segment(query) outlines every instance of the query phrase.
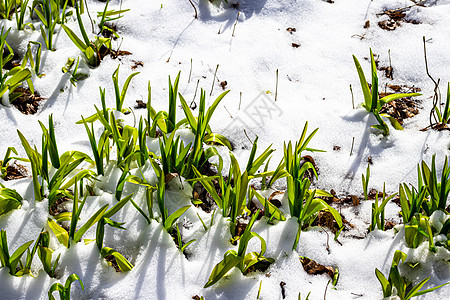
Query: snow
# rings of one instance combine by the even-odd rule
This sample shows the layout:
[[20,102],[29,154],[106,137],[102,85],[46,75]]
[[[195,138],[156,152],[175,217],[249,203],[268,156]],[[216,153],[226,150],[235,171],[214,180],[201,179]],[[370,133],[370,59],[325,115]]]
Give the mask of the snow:
[[[93,70],[80,58],[81,72],[89,74],[89,78],[72,86],[69,73],[60,72],[69,57],[82,56],[60,26],[56,26],[54,51],[46,51],[40,31],[17,31],[15,21],[0,20],[3,26],[12,28],[7,42],[23,56],[29,39],[43,43],[41,71],[46,76],[33,79],[35,89],[45,98],[36,115],[23,115],[13,107],[0,105],[0,156],[12,145],[22,158],[26,155],[15,130],[20,130],[31,144],[41,148],[41,130],[38,120],[48,125],[48,115],[53,114],[59,153],[75,149],[93,155],[85,129],[76,122],[95,113],[94,105],[100,107],[99,86],[106,89],[106,107],[115,107],[112,74],[120,64],[119,85],[134,71],[140,71],[132,80],[123,106],[133,109],[133,114],[119,116],[127,124],[136,126],[140,116],[147,111],[134,109],[136,100],[147,101],[147,83],[152,85],[152,105],[156,111],[168,109],[168,75],[173,80],[181,70],[179,90],[188,103],[192,101],[199,81],[196,102],[201,88],[206,90],[208,105],[223,91],[218,82],[225,81],[230,92],[219,105],[210,123],[212,130],[224,135],[235,145],[234,153],[243,168],[249,155],[252,140],[258,135],[258,154],[270,145],[276,150],[271,161],[271,168],[275,169],[283,155],[283,142],[298,140],[306,120],[310,131],[319,128],[309,146],[327,151],[312,154],[319,169],[316,187],[327,191],[334,189],[338,195],[351,194],[362,196],[361,174],[365,174],[369,156],[373,162],[369,186],[381,190],[384,182],[388,194],[397,192],[400,183],[417,184],[417,164],[424,160],[429,164],[434,153],[439,177],[449,146],[449,131],[419,131],[428,125],[434,86],[425,71],[422,37],[426,37],[429,69],[433,77],[441,79],[441,94],[445,94],[449,75],[450,0],[424,1],[425,7],[415,6],[408,10],[406,18],[421,24],[403,23],[394,31],[383,30],[376,23],[388,17],[376,15],[384,10],[410,6],[414,2],[406,0],[335,0],[333,4],[320,0],[240,0],[237,9],[203,0],[192,0],[198,11],[198,19],[194,19],[194,10],[188,1],[111,0],[108,9],[131,8],[117,22],[120,39],[113,41],[113,48],[130,51],[132,55],[114,59],[107,57]],[[245,276],[236,268],[212,287],[203,288],[213,268],[228,250],[238,248],[230,243],[229,222],[217,210],[210,228],[211,215],[192,205],[179,221],[184,242],[196,239],[187,249],[188,259],[178,249],[161,224],[153,220],[150,225],[129,202],[113,219],[125,223],[125,231],[106,226],[104,244],[122,253],[135,267],[128,273],[116,273],[101,256],[95,243],[80,242],[67,249],[52,236],[53,258],[62,253],[55,280],[45,273],[37,256],[33,259],[32,276],[13,277],[7,268],[0,269],[0,294],[3,299],[46,299],[48,290],[55,281],[63,283],[70,274],[77,273],[86,287],[83,292],[77,281],[72,284],[72,298],[77,299],[191,299],[195,294],[208,299],[256,299],[260,285],[260,299],[282,299],[280,282],[285,282],[286,299],[304,298],[311,291],[310,299],[334,299],[382,299],[382,290],[374,271],[376,267],[387,276],[395,250],[400,249],[408,255],[408,262],[419,263],[415,269],[402,266],[409,280],[416,282],[429,276],[425,289],[450,281],[450,252],[442,247],[432,254],[426,241],[416,249],[408,249],[404,241],[402,226],[384,232],[376,230],[366,235],[371,216],[371,200],[356,207],[341,207],[341,212],[356,228],[342,234],[337,243],[329,229],[314,227],[302,232],[297,250],[291,250],[298,226],[294,218],[268,226],[264,216],[253,228],[267,243],[266,256],[276,260],[266,272],[255,272]],[[380,86],[394,84],[420,87],[422,92],[420,114],[405,120],[403,132],[390,128],[390,136],[384,137],[369,127],[377,121],[360,106],[363,98],[352,54],[358,58],[367,77],[370,73],[369,48],[378,54],[381,66],[389,66],[388,49],[394,70],[394,80],[388,79],[379,71]],[[0,217],[0,228],[7,231],[10,253],[29,240],[35,240],[43,228],[47,228],[48,200],[35,203],[31,178],[0,183],[18,191],[24,199],[22,207]],[[81,224],[103,205],[115,203],[114,192],[121,173],[112,160],[94,187],[96,196],[88,197],[81,218]],[[189,202],[193,192],[188,183],[173,179],[167,188],[166,203],[170,213]],[[338,267],[340,276],[337,286],[332,286],[327,275],[309,275],[303,269],[298,255],[309,257],[326,266]],[[145,188],[126,183],[123,195],[134,193],[133,200],[145,208]],[[418,299],[446,299],[450,291],[448,285]],[[386,205],[386,219],[400,222],[399,207],[393,203]],[[140,170],[150,185],[158,180],[149,163]],[[97,23],[96,12],[103,10],[104,2],[87,0],[91,15]],[[448,216],[436,214],[429,219],[438,231]],[[177,132],[186,145],[193,139],[192,134],[183,129]],[[148,148],[159,154],[158,140],[147,139]],[[260,251],[259,241],[252,239],[248,251]],[[66,24],[79,35],[78,26],[74,17]],[[95,239],[95,225],[84,235],[85,239]],[[92,32],[87,13],[82,15],[86,30]],[[229,165],[228,150],[221,148],[225,166]],[[144,66],[132,71],[133,60],[143,62]],[[177,111],[178,121],[184,116],[181,105]],[[370,28],[362,28],[366,20],[370,20]],[[353,110],[350,84],[353,91],[355,106]],[[41,23],[28,19],[37,29]],[[99,135],[101,128],[97,121],[95,129]],[[140,172],[135,168],[131,173],[140,177]],[[206,233],[198,214],[208,227]],[[287,215],[288,207],[285,202],[282,208]],[[295,32],[287,32],[288,27],[296,28]],[[155,202],[154,214],[160,213]],[[285,187],[282,180],[276,187]]]

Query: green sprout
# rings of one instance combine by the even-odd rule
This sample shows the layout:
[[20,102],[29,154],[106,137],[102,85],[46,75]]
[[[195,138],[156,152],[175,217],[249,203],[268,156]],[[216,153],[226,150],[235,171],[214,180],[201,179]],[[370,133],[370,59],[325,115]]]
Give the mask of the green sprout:
[[19,1],[15,0],[1,0],[0,3],[0,18],[3,19],[11,20],[14,12],[16,10],[17,2]]
[[0,233],[0,260],[2,267],[8,267],[11,275],[17,276],[21,276],[24,274],[23,269],[24,269],[23,264],[20,259],[34,241],[29,241],[25,243],[18,248],[16,250],[12,255],[9,254],[6,231],[2,229]]
[[303,226],[312,224],[318,213],[324,209],[330,212],[340,228],[342,227],[342,220],[340,214],[323,200],[314,196],[332,196],[328,193],[319,189],[313,190],[309,189],[311,182],[305,175],[306,171],[310,170],[317,178],[317,173],[312,163],[305,160],[301,153],[305,150],[310,151],[320,151],[320,150],[308,148],[307,145],[318,130],[318,128],[306,137],[307,131],[308,123],[306,122],[299,140],[293,147],[291,142],[284,146],[284,161],[287,174],[287,191],[290,214],[292,218],[297,218],[298,224],[298,231],[293,246],[293,250],[297,247]]
[[[215,266],[212,271],[207,282],[204,287],[205,288],[212,286],[228,273],[233,267],[237,267],[244,274],[248,273],[259,264],[272,264],[275,259],[263,257],[266,251],[266,242],[261,236],[251,230],[257,217],[258,217],[259,211],[257,211],[252,217],[239,241],[238,251],[232,250],[228,250],[224,255],[224,259]],[[257,237],[261,243],[261,252],[254,252],[246,253],[247,247],[249,242],[253,237]]]
[[82,289],[83,290],[84,290],[84,286],[82,281],[80,277],[76,274],[71,274],[66,280],[65,284],[63,285],[60,283],[54,283],[51,287],[48,293],[49,300],[55,300],[54,295],[53,297],[53,292],[58,291],[60,296],[60,300],[70,300],[70,291],[71,285],[73,282],[78,280]]
[[38,256],[44,268],[44,270],[50,277],[54,278],[55,276],[55,271],[61,255],[60,253],[52,264],[53,249],[49,248],[50,242],[50,235],[48,231],[42,231],[38,239],[39,243],[38,249],[37,247]]
[[0,160],[0,178],[4,178],[7,174],[7,169],[9,165],[9,162],[15,158],[11,156],[11,153],[18,155],[17,150],[13,147],[8,147],[4,157],[3,160]]
[[96,236],[96,240],[97,246],[101,254],[104,258],[111,255],[115,258],[118,266],[121,271],[124,272],[131,270],[133,266],[124,256],[117,251],[111,248],[103,246],[104,232],[104,228],[106,224],[114,228],[125,230],[127,229],[121,226],[126,223],[122,223],[111,220],[111,217],[121,210],[126,203],[130,200],[133,195],[132,193],[126,197],[122,199],[111,208],[104,213],[102,217],[97,224]]
[[385,224],[384,211],[386,205],[392,198],[396,196],[396,193],[388,197],[386,197],[385,189],[385,185],[383,185],[383,192],[381,201],[380,205],[379,202],[378,193],[376,193],[375,200],[375,201],[372,205],[372,209],[371,224],[369,227],[369,231],[372,231],[376,229],[383,230],[384,232],[385,228]]
[[52,218],[48,218],[47,224],[52,231],[55,235],[59,242],[65,246],[65,247],[70,248],[71,243],[75,243],[79,242],[86,231],[102,219],[108,207],[108,204],[106,204],[96,211],[86,222],[86,223],[77,229],[77,224],[82,210],[86,201],[88,195],[86,195],[79,205],[78,193],[78,189],[77,182],[75,179],[74,186],[75,188],[74,195],[72,211],[70,222],[70,228],[69,232],[68,232],[56,222]]
[[25,28],[25,26],[27,26],[34,31],[35,29],[34,25],[30,22],[26,23],[24,23],[25,12],[26,13],[29,0],[21,0],[19,4],[19,9],[16,8],[14,11],[16,19],[17,29],[20,30],[24,30]]
[[[202,175],[195,166],[193,169],[196,178],[189,181],[196,181],[200,182],[213,199],[222,212],[223,217],[230,217],[230,233],[234,238],[236,235],[237,217],[243,214],[246,208],[246,198],[249,181],[254,178],[259,178],[265,176],[270,176],[273,172],[256,173],[274,150],[270,146],[259,156],[255,158],[257,146],[257,139],[255,139],[249,159],[245,170],[241,171],[239,164],[234,156],[230,151],[231,164],[227,178],[221,175],[222,167],[219,165],[218,175],[214,176],[208,176]],[[221,192],[217,192],[213,182],[217,179]]]
[[120,14],[122,14],[130,10],[131,9],[117,10],[107,10],[110,0],[107,0],[105,7],[103,11],[97,13],[97,17],[99,18],[101,17],[99,24],[100,31],[106,30],[110,31],[118,38],[117,33],[110,28],[106,26],[105,25],[106,22],[110,22],[121,18],[124,16]]
[[413,283],[407,281],[400,273],[398,268],[400,261],[404,262],[407,257],[407,255],[400,250],[396,250],[393,259],[388,278],[386,278],[376,267],[375,272],[376,276],[380,283],[382,287],[383,293],[383,297],[385,298],[397,295],[401,300],[407,300],[413,297],[419,296],[428,293],[444,286],[450,283],[450,282],[425,290],[421,290],[422,286],[430,279],[428,277],[420,281],[417,285],[413,285]]
[[374,128],[381,130],[384,136],[389,135],[389,129],[387,125],[382,118],[383,117],[387,118],[395,129],[401,130],[403,129],[399,122],[394,118],[386,114],[380,114],[380,110],[385,104],[397,99],[408,97],[417,96],[422,95],[418,93],[392,94],[386,96],[382,98],[379,98],[378,87],[378,81],[377,70],[375,62],[372,51],[370,48],[371,70],[372,81],[371,90],[370,88],[358,59],[353,55],[353,59],[357,70],[360,82],[364,97],[364,102],[362,105],[368,112],[374,115],[379,124],[371,126]]
[[[95,37],[95,40],[92,42],[89,38],[82,22],[81,15],[81,11],[80,7],[76,1],[75,3],[75,8],[79,27],[82,35],[82,39],[79,38],[70,28],[63,24],[61,25],[64,30],[68,36],[72,41],[80,50],[84,55],[90,67],[94,68],[98,66],[105,55],[110,52],[111,46],[111,39],[107,38],[99,37]],[[80,2],[83,3],[83,1]]]
[[22,197],[17,191],[13,189],[7,188],[2,184],[0,182],[0,216],[7,213],[12,210],[17,209],[21,207],[23,198]]
[[21,93],[14,93],[15,90],[22,85],[25,80],[28,84],[31,92],[34,93],[33,85],[31,79],[32,75],[31,71],[23,66],[17,66],[13,68],[4,74],[3,73],[3,68],[6,63],[10,61],[13,57],[14,53],[12,49],[8,44],[6,40],[11,28],[5,31],[3,26],[0,35],[0,49],[4,49],[5,47],[9,50],[9,54],[4,58],[3,55],[0,55],[0,97],[2,97],[5,93],[9,92],[9,102],[2,101],[2,104],[9,106],[9,103],[14,101],[17,97],[21,96]]

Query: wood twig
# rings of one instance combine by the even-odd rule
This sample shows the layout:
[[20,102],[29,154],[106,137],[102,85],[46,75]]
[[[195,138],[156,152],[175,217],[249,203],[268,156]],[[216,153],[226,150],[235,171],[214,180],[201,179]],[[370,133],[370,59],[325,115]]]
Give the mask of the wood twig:
[[188,0],[194,9],[195,13],[195,19],[198,19],[198,15],[197,10],[193,2],[191,1],[193,0]]
[[238,12],[236,20],[234,24],[232,33],[232,37],[236,36],[234,35],[236,26],[240,15],[240,12]]
[[214,75],[213,81],[211,89],[210,96],[212,95],[215,81],[216,80],[216,76],[219,66],[219,64],[217,64],[216,69]]
[[[426,72],[429,78],[431,79],[435,86],[434,89],[433,102],[433,106],[430,112],[429,121],[430,121],[430,125],[431,127],[436,124],[437,120],[435,113],[436,106],[438,105],[438,100],[440,103],[440,97],[439,84],[440,78],[436,83],[436,80],[431,76],[429,72],[428,65],[426,49],[426,40],[425,36],[423,36],[424,54]],[[432,119],[434,116],[434,123]]]
[[278,89],[278,83],[279,71],[277,68],[276,73],[276,84],[275,97],[275,101],[277,101]]

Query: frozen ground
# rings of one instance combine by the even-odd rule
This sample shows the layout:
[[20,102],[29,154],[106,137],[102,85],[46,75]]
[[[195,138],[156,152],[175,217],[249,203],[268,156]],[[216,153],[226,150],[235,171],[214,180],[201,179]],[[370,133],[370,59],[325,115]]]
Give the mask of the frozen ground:
[[[188,0],[174,1],[124,0],[121,8],[131,8],[117,23],[120,39],[113,42],[113,46],[133,53],[115,60],[108,56],[95,70],[83,67],[90,77],[73,87],[61,69],[69,58],[81,54],[58,25],[54,52],[43,51],[41,72],[46,76],[34,80],[36,90],[46,99],[35,116],[24,115],[14,108],[0,107],[0,155],[13,145],[25,157],[16,129],[20,130],[31,144],[40,145],[42,133],[37,120],[47,123],[48,115],[53,114],[59,151],[76,150],[92,154],[84,127],[74,122],[95,112],[94,105],[100,106],[99,86],[106,88],[107,106],[114,107],[114,92],[111,75],[120,63],[120,82],[132,73],[133,60],[144,62],[128,91],[124,106],[133,108],[137,120],[145,111],[134,109],[136,100],[147,100],[147,81],[152,85],[152,104],[156,110],[168,109],[168,76],[174,77],[181,70],[180,93],[188,100],[193,99],[197,83],[209,93],[213,84],[211,103],[222,91],[220,82],[225,81],[230,92],[221,103],[210,123],[213,130],[228,137],[235,147],[234,153],[244,165],[251,147],[250,139],[259,138],[258,150],[272,144],[276,150],[272,162],[274,169],[281,158],[284,141],[297,140],[306,120],[310,129],[320,128],[309,146],[327,151],[313,154],[319,170],[318,188],[326,190],[334,189],[338,194],[362,194],[361,175],[366,170],[368,157],[372,160],[370,186],[381,190],[384,182],[388,193],[396,192],[401,182],[416,184],[416,165],[423,160],[429,162],[435,153],[439,171],[450,146],[449,131],[418,131],[428,125],[434,86],[425,71],[422,36],[426,36],[429,68],[434,78],[441,78],[443,93],[450,78],[448,70],[450,62],[450,0],[423,1],[424,7],[414,6],[407,10],[405,19],[418,23],[404,22],[393,31],[385,31],[376,24],[388,17],[377,15],[385,10],[411,6],[414,2],[405,0],[336,0],[332,3],[320,0],[229,0],[240,3],[237,9],[203,0],[192,0],[198,11],[198,19],[194,19],[194,11]],[[326,299],[382,299],[382,291],[374,272],[376,267],[387,275],[395,249],[400,249],[408,254],[408,261],[421,264],[407,275],[414,281],[430,276],[427,287],[450,281],[450,253],[441,247],[436,255],[429,252],[426,242],[416,249],[406,248],[401,233],[375,231],[365,236],[370,219],[371,203],[362,203],[359,207],[342,208],[343,215],[358,228],[339,237],[342,246],[329,237],[329,253],[326,249],[328,234],[319,227],[303,232],[297,250],[290,251],[297,227],[294,219],[271,226],[262,221],[253,228],[268,242],[266,256],[276,260],[265,273],[254,273],[244,276],[236,269],[211,288],[202,289],[212,269],[232,247],[226,219],[216,216],[213,226],[205,233],[196,213],[208,224],[211,215],[192,206],[180,222],[185,240],[196,239],[188,248],[189,259],[185,258],[158,222],[147,224],[131,205],[125,207],[116,221],[126,222],[127,231],[106,230],[105,243],[123,253],[136,266],[129,273],[116,273],[101,257],[95,243],[79,243],[68,250],[53,240],[52,247],[62,254],[57,279],[49,279],[36,257],[33,264],[34,276],[11,277],[7,268],[0,269],[0,294],[2,299],[29,299],[46,298],[50,285],[76,272],[86,285],[84,291],[74,282],[72,296],[77,299],[191,299],[195,294],[210,299],[256,299],[261,282],[261,299],[282,299],[280,281],[285,282],[286,299],[297,299],[299,291],[303,298],[311,290],[310,299],[322,299],[329,279],[326,275],[308,275],[303,269],[298,256],[307,256],[325,265],[339,268],[340,278],[336,286],[328,285]],[[352,56],[357,56],[367,76],[370,72],[369,47],[378,55],[380,66],[389,66],[389,49],[394,79],[388,79],[379,70],[380,86],[391,84],[419,87],[422,93],[420,114],[405,121],[403,132],[392,129],[386,138],[369,128],[377,121],[359,106],[363,98]],[[7,231],[11,250],[36,237],[47,222],[47,202],[34,202],[31,178],[3,183],[17,190],[25,199],[20,209],[0,217],[0,227]],[[88,215],[106,203],[112,203],[116,177],[113,173],[98,185],[97,196],[88,199],[85,210]],[[15,23],[2,20],[3,26],[13,27],[7,41],[18,51],[25,52],[28,39],[42,42],[39,31],[17,31]],[[181,192],[174,182],[166,197],[176,207],[191,203],[188,187]],[[426,299],[446,299],[450,292],[450,285],[422,297]],[[399,222],[399,206],[389,202],[385,218]],[[88,6],[92,16],[103,9],[105,3],[89,0]],[[112,0],[109,7],[118,9],[121,1]],[[71,20],[67,25],[77,32],[76,20]],[[90,31],[90,20],[83,14],[84,25]],[[255,238],[251,243],[251,249],[260,250]],[[91,229],[85,238],[95,238],[95,229]],[[124,193],[137,192],[133,186],[127,186]],[[353,90],[355,106],[353,110],[349,84]],[[135,122],[132,114],[127,116],[129,122]],[[176,114],[183,116],[181,106]],[[363,28],[368,19],[371,26]]]

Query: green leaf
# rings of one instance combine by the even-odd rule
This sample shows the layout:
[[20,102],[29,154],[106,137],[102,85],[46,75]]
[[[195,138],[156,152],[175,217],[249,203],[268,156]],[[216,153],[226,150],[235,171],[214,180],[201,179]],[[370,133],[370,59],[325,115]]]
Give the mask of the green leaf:
[[[414,296],[419,296],[430,292],[440,288],[450,283],[450,282],[448,282],[443,284],[442,284],[429,289],[423,290],[416,292]],[[426,279],[428,279],[427,277]]]
[[392,294],[392,289],[391,285],[384,275],[376,268],[375,271],[376,276],[380,283],[382,287],[383,293],[383,297],[390,297]]
[[65,25],[61,25],[64,30],[68,36],[77,47],[84,53],[85,53],[88,47],[86,45],[82,40],[78,38],[74,32],[68,27]]
[[257,199],[265,208],[265,213],[277,220],[284,221],[286,220],[286,218],[280,210],[265,198],[258,193],[253,187],[252,189]]
[[381,114],[382,117],[385,117],[390,121],[391,125],[395,128],[393,129],[399,130],[403,130],[403,128],[401,124],[400,124],[398,120],[391,116],[387,114]]
[[106,218],[110,218],[113,216],[121,209],[122,209],[125,204],[130,200],[133,195],[134,194],[130,194],[122,199],[111,208],[107,211],[106,210],[105,214],[102,216]]
[[367,109],[365,110],[370,111],[371,104],[372,98],[371,100],[371,95],[369,87],[363,71],[361,66],[357,58],[353,55],[353,59],[357,70],[360,82],[364,97],[365,100],[363,106]]
[[178,219],[182,215],[190,208],[190,205],[187,205],[180,208],[170,215],[165,221],[163,225],[166,230],[170,229],[172,226]]
[[106,204],[97,211],[82,227],[78,229],[74,236],[74,239],[73,239],[75,243],[81,240],[82,237],[85,232],[92,226],[100,220],[103,216],[108,207],[108,204]]
[[65,290],[64,286],[60,283],[54,283],[50,288],[48,292],[48,294],[49,300],[55,300],[54,296],[52,294],[53,292],[58,291],[60,294],[60,299],[64,299],[65,291]]
[[210,133],[206,135],[205,136],[203,140],[204,143],[216,143],[227,147],[231,152],[232,148],[231,144],[229,141],[226,137],[220,134],[216,133]]
[[416,96],[420,96],[423,94],[417,93],[400,93],[398,94],[391,94],[384,97],[380,99],[378,105],[377,109],[380,110],[384,105],[385,104],[397,99]]
[[103,247],[101,251],[102,256],[105,257],[109,255],[111,255],[115,257],[116,259],[116,261],[121,271],[124,272],[130,271],[133,267],[133,266],[123,255],[109,247]]
[[47,222],[49,227],[55,235],[59,242],[65,246],[68,247],[69,239],[69,235],[67,231],[58,224],[55,222],[50,218],[48,218]]
[[205,288],[209,287],[213,285],[224,276],[234,267],[238,264],[243,260],[243,257],[238,257],[236,251],[232,250],[230,250],[225,253],[224,258],[224,259],[215,266],[210,275],[208,281],[205,285],[204,288]]
[[0,215],[6,214],[8,212],[14,209],[17,209],[21,207],[22,200],[23,200],[21,196],[15,190],[7,188],[0,188]]

